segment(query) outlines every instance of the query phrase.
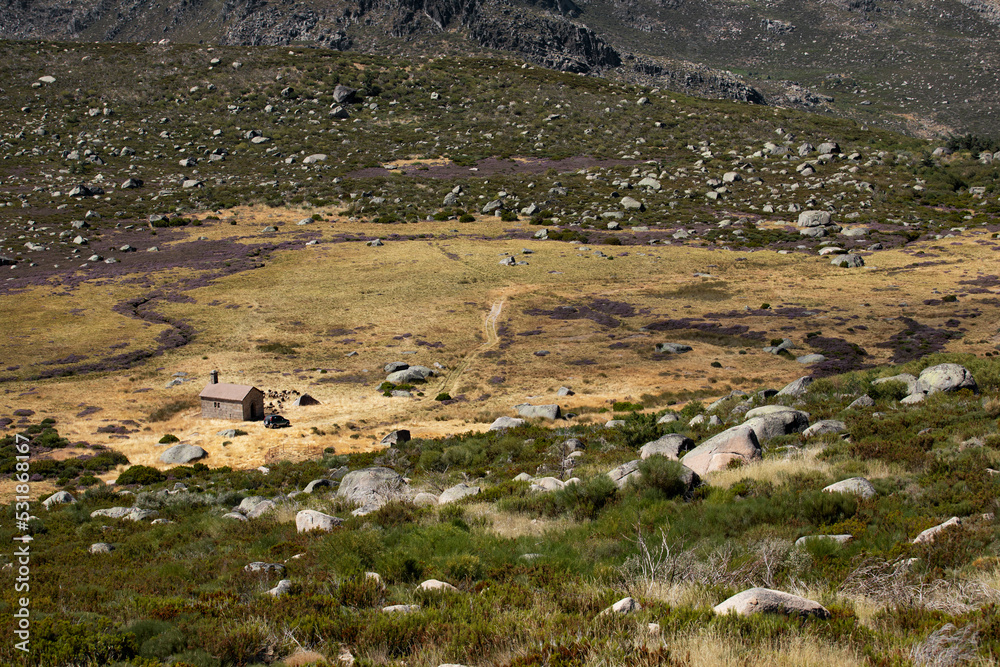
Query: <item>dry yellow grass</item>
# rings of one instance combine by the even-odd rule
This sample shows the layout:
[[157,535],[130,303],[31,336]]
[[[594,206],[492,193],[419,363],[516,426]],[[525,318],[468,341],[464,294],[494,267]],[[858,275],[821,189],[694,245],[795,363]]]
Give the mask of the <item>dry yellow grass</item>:
[[863,658],[848,648],[807,636],[794,636],[777,639],[766,645],[743,646],[711,630],[706,629],[665,641],[672,654],[681,664],[692,667],[717,667],[721,666],[760,667],[849,667],[866,664]]
[[[993,269],[994,257],[968,233],[944,249],[925,243],[920,261],[899,250],[877,253],[863,270],[844,271],[817,257],[665,246],[601,249],[629,254],[602,260],[579,244],[505,238],[509,229],[533,227],[486,217],[470,225],[430,222],[393,228],[339,220],[312,225],[328,241],[345,232],[369,236],[393,232],[428,234],[427,238],[389,242],[379,249],[342,241],[275,253],[262,268],[233,275],[186,293],[195,303],[157,303],[157,311],[191,323],[197,334],[191,343],[127,371],[32,382],[9,382],[0,403],[2,413],[25,407],[58,420],[60,432],[70,439],[107,444],[125,453],[133,463],[157,465],[159,437],[168,432],[209,451],[209,464],[251,468],[273,460],[313,458],[329,447],[341,452],[371,449],[385,433],[402,426],[420,438],[481,429],[519,402],[559,403],[568,410],[666,392],[776,386],[805,373],[799,364],[761,351],[759,342],[681,332],[650,333],[639,328],[653,321],[721,314],[720,324],[742,323],[769,336],[788,336],[804,344],[810,330],[855,342],[868,350],[872,362],[887,361],[890,351],[875,345],[900,331],[900,314],[935,326],[951,316],[953,310],[921,303]],[[40,289],[0,298],[0,357],[29,371],[33,364],[74,354],[94,355],[94,341],[148,348],[161,329],[111,312],[112,305],[136,294],[134,286],[84,284],[65,297]],[[202,420],[194,408],[163,422],[144,423],[147,414],[168,403],[196,397],[211,369],[220,369],[224,381],[309,392],[321,406],[282,409],[294,426],[270,432],[255,424],[240,424],[249,434],[225,446],[216,432],[233,423]],[[313,211],[256,207],[233,211],[237,225],[210,221],[179,233],[253,243],[262,224],[280,223],[279,241],[296,232],[294,221]],[[446,368],[416,399],[389,399],[376,392],[385,362],[396,360]],[[627,303],[650,314],[620,318],[621,326],[608,329],[588,319],[552,319],[533,310],[590,303],[595,298]],[[950,350],[977,352],[996,346],[993,322],[982,317],[964,320],[965,338],[948,343]],[[818,462],[790,460],[720,475],[714,482],[724,485],[747,475],[771,478]],[[792,318],[741,315],[764,302],[826,312]],[[141,421],[142,429],[124,441],[96,434],[97,426],[127,419]],[[650,354],[653,344],[667,340],[689,341],[694,352],[657,359]],[[267,341],[299,345],[294,356],[260,352],[256,346]],[[520,255],[521,248],[533,249],[528,266],[499,266],[501,253]],[[157,287],[193,275],[190,271],[172,270],[149,276]],[[444,407],[432,399],[439,391],[465,395],[467,401]],[[498,341],[486,322],[493,307],[501,304]],[[167,390],[164,386],[180,370],[194,381]],[[84,403],[104,410],[85,418],[74,417]],[[554,394],[561,385],[571,385],[577,395],[561,399]],[[968,295],[961,302],[970,306],[993,295]],[[693,278],[695,272],[711,273],[711,278]],[[418,346],[418,339],[444,347]]]
[[546,518],[532,518],[523,514],[504,512],[497,509],[494,503],[476,503],[465,506],[467,512],[472,518],[486,519],[488,523],[488,530],[503,538],[512,539],[524,536],[542,536],[550,532],[554,534],[569,528],[573,523],[569,518],[550,519]]

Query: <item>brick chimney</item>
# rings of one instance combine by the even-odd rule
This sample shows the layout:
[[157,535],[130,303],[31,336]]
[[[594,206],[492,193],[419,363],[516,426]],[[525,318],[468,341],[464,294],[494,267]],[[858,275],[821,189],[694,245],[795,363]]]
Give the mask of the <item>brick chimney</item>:
[[214,370],[210,372],[210,384],[218,384],[218,370]]

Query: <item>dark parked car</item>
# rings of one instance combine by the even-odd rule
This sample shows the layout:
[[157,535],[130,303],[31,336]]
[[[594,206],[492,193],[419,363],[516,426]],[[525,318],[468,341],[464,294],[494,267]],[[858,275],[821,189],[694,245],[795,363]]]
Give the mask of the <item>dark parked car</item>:
[[290,421],[278,414],[273,414],[265,417],[264,422],[265,428],[281,428],[290,426]]

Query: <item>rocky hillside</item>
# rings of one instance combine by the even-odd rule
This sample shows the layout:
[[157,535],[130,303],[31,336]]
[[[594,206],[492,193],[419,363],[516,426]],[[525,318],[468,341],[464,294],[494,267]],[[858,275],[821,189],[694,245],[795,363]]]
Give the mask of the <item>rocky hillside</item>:
[[297,3],[269,3],[259,0],[167,0],[160,2],[108,0],[83,6],[61,0],[8,2],[0,11],[0,37],[15,39],[76,39],[88,41],[158,41],[258,45],[303,45],[380,54],[413,56],[446,53],[512,52],[539,65],[572,72],[609,74],[694,94],[818,110],[927,136],[954,133],[996,134],[1000,125],[1000,92],[996,75],[1000,54],[995,38],[1000,12],[995,0],[946,0],[932,4],[926,0],[838,0],[831,2],[732,3],[721,0],[594,0],[577,4],[571,0],[315,0]]

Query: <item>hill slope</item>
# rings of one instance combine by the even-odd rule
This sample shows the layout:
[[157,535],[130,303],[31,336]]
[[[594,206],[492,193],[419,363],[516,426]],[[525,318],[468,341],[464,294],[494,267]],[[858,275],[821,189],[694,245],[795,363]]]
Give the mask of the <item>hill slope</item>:
[[149,1],[108,0],[86,7],[62,0],[10,3],[0,10],[0,37],[149,42],[166,38],[177,42],[264,45],[301,45],[384,54],[480,53],[483,49],[512,52],[544,66],[575,72],[602,72],[698,94],[820,110],[922,135],[970,132],[995,136],[1000,130],[1000,87],[997,83],[1000,53],[995,37],[1000,21],[1000,9],[994,0],[924,0],[743,3],[720,0],[674,0],[670,2],[601,0],[578,4],[570,0],[315,0],[293,3],[270,3],[257,0]]

